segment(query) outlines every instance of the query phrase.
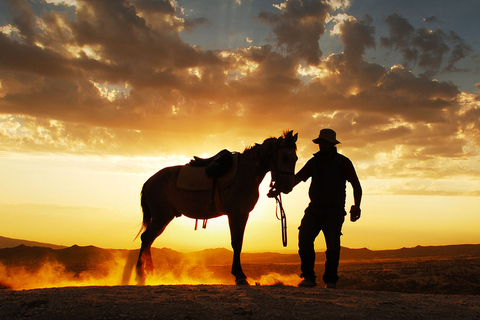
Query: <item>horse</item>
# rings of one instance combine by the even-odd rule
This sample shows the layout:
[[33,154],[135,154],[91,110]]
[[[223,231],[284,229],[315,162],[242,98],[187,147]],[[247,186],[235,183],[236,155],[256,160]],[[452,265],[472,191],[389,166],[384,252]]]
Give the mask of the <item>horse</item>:
[[275,189],[284,193],[289,193],[294,187],[295,164],[298,159],[296,152],[296,144],[298,133],[293,136],[293,131],[286,131],[278,138],[267,138],[263,143],[248,147],[242,153],[238,154],[237,173],[229,186],[217,190],[216,196],[220,203],[219,210],[212,211],[204,210],[212,200],[212,190],[194,191],[177,188],[177,181],[182,165],[163,168],[147,180],[143,186],[141,193],[141,205],[143,213],[143,224],[138,234],[141,234],[141,245],[136,266],[137,282],[141,283],[145,281],[146,272],[150,273],[154,270],[150,251],[151,245],[173,219],[182,215],[195,219],[208,219],[227,215],[230,231],[233,256],[231,271],[237,285],[248,285],[247,278],[242,269],[240,259],[243,242],[244,232],[250,212],[254,209],[259,197],[259,186],[267,173],[271,171],[272,181]]

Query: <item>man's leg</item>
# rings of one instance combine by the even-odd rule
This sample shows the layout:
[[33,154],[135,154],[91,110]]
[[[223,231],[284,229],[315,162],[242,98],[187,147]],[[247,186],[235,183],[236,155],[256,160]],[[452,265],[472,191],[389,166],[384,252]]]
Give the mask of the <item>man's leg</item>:
[[314,270],[315,258],[314,242],[316,238],[320,231],[320,227],[317,215],[319,213],[315,213],[310,207],[305,210],[305,214],[301,222],[299,229],[299,243],[298,241],[299,249],[299,255],[301,259],[301,270],[302,272],[301,277],[311,281],[315,282],[315,274]]
[[340,210],[334,210],[333,212],[329,212],[327,216],[323,227],[323,231],[326,243],[327,250],[326,251],[325,273],[323,279],[327,286],[334,288],[339,278],[337,273],[338,269],[340,254],[341,245],[340,244],[340,239],[342,226],[344,221],[345,213],[344,209]]

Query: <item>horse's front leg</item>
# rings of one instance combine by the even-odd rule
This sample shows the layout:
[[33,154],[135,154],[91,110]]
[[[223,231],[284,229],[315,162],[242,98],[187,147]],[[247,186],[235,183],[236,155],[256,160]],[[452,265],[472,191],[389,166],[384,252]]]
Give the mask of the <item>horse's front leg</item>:
[[229,224],[231,236],[231,243],[233,250],[233,259],[231,273],[235,276],[235,280],[237,285],[249,285],[246,279],[246,276],[243,271],[241,265],[240,257],[243,243],[243,240],[246,223],[248,219],[248,213],[244,214],[239,213],[228,216],[229,220]]

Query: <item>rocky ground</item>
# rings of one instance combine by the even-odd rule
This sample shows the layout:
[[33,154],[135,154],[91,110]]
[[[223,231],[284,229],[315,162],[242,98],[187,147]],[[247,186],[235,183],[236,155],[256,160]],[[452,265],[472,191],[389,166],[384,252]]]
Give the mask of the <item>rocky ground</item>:
[[392,292],[314,288],[302,288],[290,286],[253,286],[249,287],[224,285],[161,285],[151,286],[70,287],[16,291],[6,289],[0,291],[0,319],[188,319],[370,319],[480,319],[480,295],[471,295],[416,294]]

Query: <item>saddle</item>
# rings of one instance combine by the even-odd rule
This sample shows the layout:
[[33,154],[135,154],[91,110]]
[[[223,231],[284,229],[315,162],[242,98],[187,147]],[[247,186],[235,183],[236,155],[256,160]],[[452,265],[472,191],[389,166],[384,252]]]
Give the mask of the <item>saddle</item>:
[[[196,157],[187,164],[183,166],[179,173],[176,186],[180,189],[195,191],[211,191],[211,201],[209,205],[206,209],[207,213],[218,212],[222,211],[218,190],[224,189],[232,184],[237,172],[238,153],[233,153],[225,149],[210,158],[202,158]],[[206,219],[203,220],[203,228],[206,228]],[[195,231],[197,228],[197,219],[195,225]]]
[[200,158],[196,156],[191,160],[189,164],[194,167],[204,167],[206,175],[210,178],[217,178],[226,173],[232,167],[233,161],[232,153],[226,149],[223,149],[215,155],[209,158]]
[[214,191],[215,187],[222,189],[228,187],[233,181],[236,175],[238,158],[238,153],[233,153],[227,150],[223,150],[209,158],[202,158],[196,157],[187,164],[183,166],[179,173],[177,181],[177,188],[192,191],[209,190]]

